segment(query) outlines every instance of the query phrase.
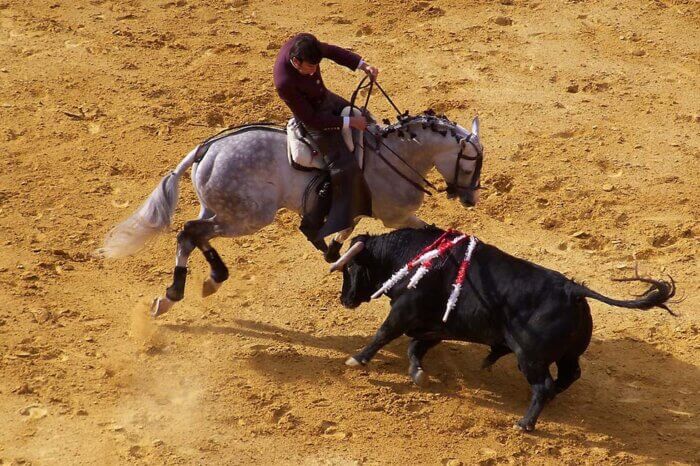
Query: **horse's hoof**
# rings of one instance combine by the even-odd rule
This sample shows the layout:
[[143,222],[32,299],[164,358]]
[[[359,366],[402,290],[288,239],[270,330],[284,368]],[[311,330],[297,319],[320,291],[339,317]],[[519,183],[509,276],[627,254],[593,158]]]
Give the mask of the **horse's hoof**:
[[202,291],[202,297],[207,297],[217,292],[221,286],[223,282],[218,282],[214,281],[210,276],[203,282]]
[[420,387],[424,387],[426,385],[427,381],[427,374],[422,369],[418,369],[412,376],[412,378],[415,384]]
[[360,367],[363,365],[353,357],[349,357],[345,362],[345,365],[352,367]]
[[169,311],[173,306],[176,302],[171,300],[166,297],[161,298],[155,298],[152,303],[150,311],[150,315],[154,318],[158,317],[163,314]]

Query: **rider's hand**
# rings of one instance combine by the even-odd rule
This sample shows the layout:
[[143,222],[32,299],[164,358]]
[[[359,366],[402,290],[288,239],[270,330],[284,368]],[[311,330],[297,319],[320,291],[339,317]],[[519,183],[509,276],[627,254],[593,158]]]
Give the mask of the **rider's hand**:
[[367,128],[367,121],[365,117],[363,116],[354,116],[349,118],[349,126],[363,131]]
[[376,80],[379,73],[379,69],[367,63],[363,63],[361,69],[370,76],[370,78],[374,81]]

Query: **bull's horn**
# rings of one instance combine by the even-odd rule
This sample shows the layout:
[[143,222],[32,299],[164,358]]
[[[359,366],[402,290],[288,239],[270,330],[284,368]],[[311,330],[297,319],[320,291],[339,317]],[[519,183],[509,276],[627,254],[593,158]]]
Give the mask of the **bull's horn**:
[[359,241],[349,248],[347,252],[334,263],[330,266],[329,273],[331,273],[340,270],[355,256],[363,250],[365,245],[363,241]]

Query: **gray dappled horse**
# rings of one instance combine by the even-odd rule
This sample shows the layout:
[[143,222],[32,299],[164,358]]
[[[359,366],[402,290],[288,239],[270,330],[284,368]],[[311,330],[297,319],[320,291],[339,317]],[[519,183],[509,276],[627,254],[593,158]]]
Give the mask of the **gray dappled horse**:
[[[151,239],[169,227],[177,204],[179,180],[183,173],[192,165],[191,177],[201,205],[200,218],[185,223],[177,238],[177,253],[173,284],[167,289],[165,297],[154,299],[151,314],[155,317],[168,311],[175,303],[183,298],[188,259],[194,248],[200,248],[212,270],[203,287],[203,296],[213,294],[228,277],[228,270],[209,240],[217,237],[234,237],[252,234],[273,221],[279,209],[285,208],[299,213],[303,211],[306,188],[318,173],[297,170],[291,167],[287,155],[287,138],[284,129],[251,125],[213,142],[200,162],[195,161],[196,149],[190,152],[173,171],[164,177],[139,210],[108,233],[101,253],[107,257],[121,257],[135,253]],[[427,225],[414,214],[422,204],[425,192],[417,189],[418,173],[423,178],[433,166],[437,169],[447,183],[448,196],[458,196],[463,205],[474,206],[478,201],[479,180],[483,156],[483,148],[478,138],[479,124],[478,118],[473,119],[471,132],[444,117],[429,111],[417,116],[403,116],[397,124],[371,128],[375,136],[365,134],[364,176],[371,190],[373,216],[390,228],[409,227],[419,228]],[[351,228],[337,234],[333,242],[336,256],[342,242],[353,232]],[[338,257],[325,257],[332,261]]]

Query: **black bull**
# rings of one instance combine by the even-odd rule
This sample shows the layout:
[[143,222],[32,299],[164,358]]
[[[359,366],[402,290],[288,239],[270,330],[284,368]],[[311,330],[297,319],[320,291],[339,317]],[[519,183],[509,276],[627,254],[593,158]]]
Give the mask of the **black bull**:
[[[675,283],[636,277],[621,281],[642,281],[652,286],[637,300],[618,300],[607,297],[569,279],[560,273],[509,255],[493,246],[479,242],[474,251],[470,267],[457,304],[445,324],[442,319],[459,263],[465,252],[466,244],[460,246],[423,278],[416,288],[408,290],[406,278],[387,293],[391,300],[391,311],[370,344],[347,361],[348,365],[365,365],[385,345],[404,334],[412,338],[408,348],[409,374],[419,386],[426,377],[420,363],[429,349],[443,340],[459,340],[489,345],[492,349],[481,367],[489,367],[506,354],[515,353],[518,366],[532,388],[531,403],[525,415],[516,425],[523,429],[532,430],[546,402],[565,390],[580,377],[579,358],[588,347],[592,332],[592,318],[586,298],[592,298],[608,304],[627,308],[644,309],[659,307],[671,312],[664,304],[675,294]],[[404,229],[379,236],[360,236],[355,238],[350,249],[330,270],[343,270],[342,304],[352,309],[370,300],[370,296],[396,271],[442,234],[441,230],[431,228],[419,230]],[[548,367],[556,362],[558,376],[554,381]]]

